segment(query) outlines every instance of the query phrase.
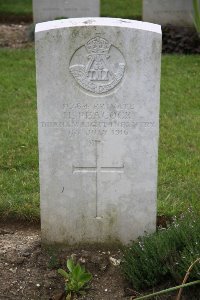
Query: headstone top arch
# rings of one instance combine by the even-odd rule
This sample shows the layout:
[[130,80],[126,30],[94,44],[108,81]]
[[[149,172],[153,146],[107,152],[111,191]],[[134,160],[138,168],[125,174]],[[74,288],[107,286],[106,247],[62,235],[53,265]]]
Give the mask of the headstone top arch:
[[95,26],[100,26],[126,28],[132,28],[136,30],[143,30],[157,33],[161,34],[161,26],[157,24],[145,22],[126,19],[112,18],[96,17],[90,18],[86,18],[82,17],[84,18],[75,18],[47,21],[49,22],[44,22],[36,24],[36,26],[35,33],[49,30],[66,28],[71,27],[69,28],[78,27],[87,27],[89,28]]

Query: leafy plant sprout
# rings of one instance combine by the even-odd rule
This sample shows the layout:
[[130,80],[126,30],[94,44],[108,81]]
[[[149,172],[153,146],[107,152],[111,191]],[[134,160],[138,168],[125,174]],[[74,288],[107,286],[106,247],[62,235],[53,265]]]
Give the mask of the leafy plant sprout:
[[58,273],[63,276],[65,280],[65,284],[66,300],[70,300],[73,294],[85,294],[85,290],[88,286],[87,285],[92,278],[92,277],[91,273],[87,272],[86,273],[85,267],[80,265],[81,264],[75,264],[74,260],[72,258],[67,260],[66,265],[68,272],[63,269],[58,269]]

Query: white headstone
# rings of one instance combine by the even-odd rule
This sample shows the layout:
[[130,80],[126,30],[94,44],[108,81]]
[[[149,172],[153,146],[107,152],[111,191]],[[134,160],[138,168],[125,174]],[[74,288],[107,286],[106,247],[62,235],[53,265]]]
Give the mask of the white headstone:
[[167,25],[167,24],[179,26],[194,26],[193,17],[193,1],[191,0],[143,0],[143,21],[155,23],[163,25]]
[[103,18],[94,18],[90,19],[71,19],[44,23],[36,25],[36,53],[39,142],[41,199],[41,220],[43,241],[49,243],[65,243],[120,242],[125,244],[147,232],[153,232],[156,227],[157,158],[158,152],[159,118],[161,40],[161,30],[159,25],[128,20]]
[[100,13],[100,0],[32,0],[33,6],[33,15],[34,23],[49,21],[61,18],[68,18],[91,17],[99,17]]

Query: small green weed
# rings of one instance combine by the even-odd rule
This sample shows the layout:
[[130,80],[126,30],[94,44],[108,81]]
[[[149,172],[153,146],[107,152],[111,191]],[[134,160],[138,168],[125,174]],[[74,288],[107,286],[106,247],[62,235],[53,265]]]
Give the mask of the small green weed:
[[66,272],[66,271],[62,269],[58,269],[58,273],[64,277],[65,281],[66,300],[72,299],[71,298],[73,293],[74,294],[85,294],[85,291],[84,291],[87,287],[88,282],[92,279],[92,275],[90,273],[86,272],[85,267],[84,267],[74,263],[73,259],[68,259],[66,265],[69,272]]
[[[124,259],[122,263],[122,269],[127,279],[131,282],[135,289],[145,289],[159,284],[170,278],[177,282],[181,282],[190,264],[198,258],[200,251],[200,218],[193,213],[189,213],[179,220],[175,220],[167,229],[160,229],[158,232],[148,236],[142,237],[129,248],[125,249],[124,255]],[[197,264],[194,268],[191,273],[190,279],[198,280],[200,276],[200,264]]]

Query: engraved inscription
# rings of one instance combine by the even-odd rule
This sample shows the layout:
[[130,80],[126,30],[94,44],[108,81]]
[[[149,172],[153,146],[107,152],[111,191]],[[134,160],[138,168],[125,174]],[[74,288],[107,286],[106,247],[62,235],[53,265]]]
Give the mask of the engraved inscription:
[[97,103],[89,102],[83,102],[79,101],[77,102],[64,102],[60,108],[60,118],[56,120],[46,120],[40,123],[42,128],[50,128],[65,130],[65,135],[71,139],[79,137],[84,137],[88,142],[88,144],[92,146],[92,141],[100,139],[104,137],[111,137],[113,136],[124,137],[129,135],[131,131],[144,130],[152,130],[156,125],[153,120],[146,120],[139,118],[134,104],[125,102],[117,103],[113,103],[101,102]]
[[[123,56],[119,50],[105,39],[98,36],[93,38],[75,52],[72,57],[69,68],[73,76],[80,86],[86,90],[91,92],[95,94],[102,94],[108,92],[118,85],[124,75],[125,69],[125,61]],[[80,64],[80,57],[82,65]]]
[[101,216],[99,216],[99,205],[98,192],[100,188],[99,185],[99,177],[101,173],[124,173],[124,164],[121,166],[114,166],[116,167],[110,166],[101,166],[100,150],[99,149],[101,142],[98,140],[94,140],[95,150],[95,166],[81,166],[79,167],[73,166],[72,170],[73,174],[80,173],[84,174],[91,173],[95,173],[96,180],[95,185],[96,183],[95,206],[95,218],[101,218]]
[[109,103],[105,102],[97,103],[82,103],[81,102],[65,103],[60,108],[62,112],[60,115],[60,120],[46,120],[41,122],[41,126],[45,128],[56,128],[65,129],[66,135],[71,138],[79,136],[85,136],[89,142],[92,140],[99,139],[104,136],[128,136],[131,130],[151,129],[155,127],[155,122],[150,120],[151,121],[146,121],[142,119],[138,119],[136,111],[134,104],[124,102],[122,103]]

